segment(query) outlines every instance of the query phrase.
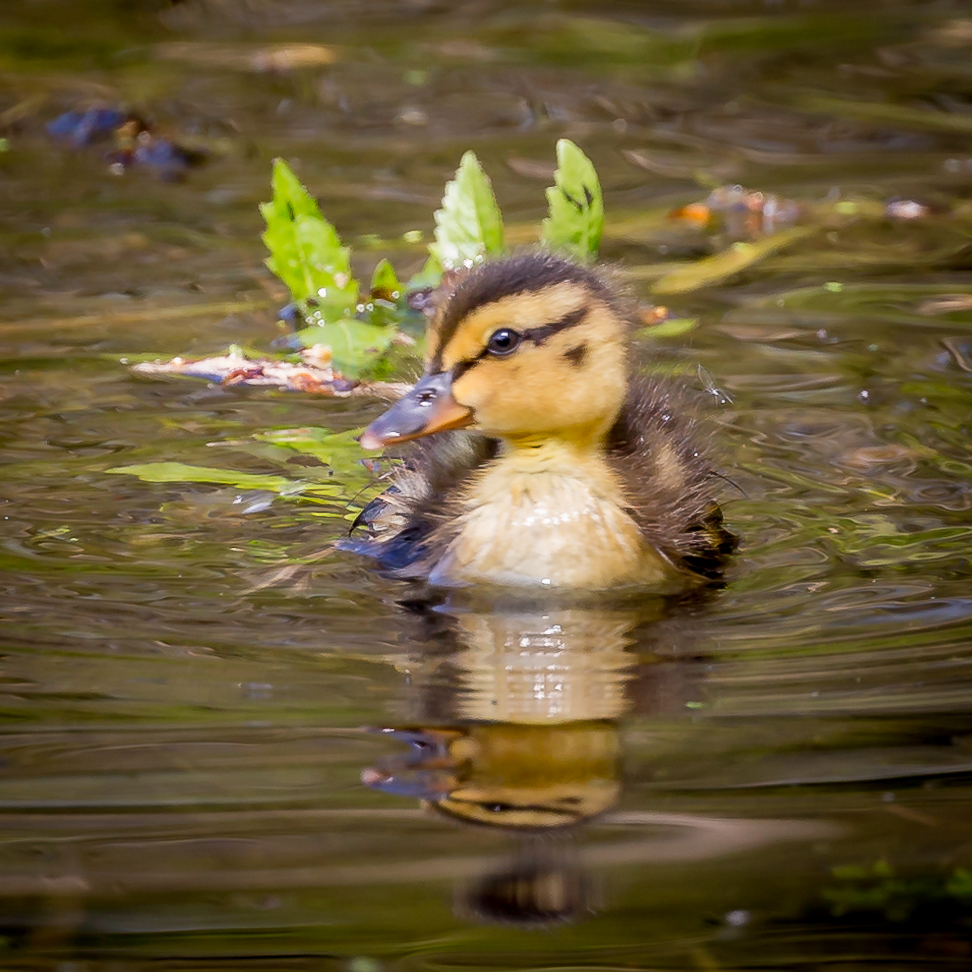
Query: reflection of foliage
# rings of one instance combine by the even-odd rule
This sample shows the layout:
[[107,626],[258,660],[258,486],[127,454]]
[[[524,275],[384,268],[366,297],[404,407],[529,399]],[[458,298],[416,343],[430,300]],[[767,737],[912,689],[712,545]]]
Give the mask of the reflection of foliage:
[[822,890],[822,895],[829,906],[832,915],[839,917],[856,914],[879,913],[888,921],[905,921],[917,912],[932,907],[948,910],[952,907],[972,905],[972,871],[957,867],[949,877],[902,878],[897,876],[889,863],[883,857],[870,867],[851,865],[832,868],[832,875],[840,884]]

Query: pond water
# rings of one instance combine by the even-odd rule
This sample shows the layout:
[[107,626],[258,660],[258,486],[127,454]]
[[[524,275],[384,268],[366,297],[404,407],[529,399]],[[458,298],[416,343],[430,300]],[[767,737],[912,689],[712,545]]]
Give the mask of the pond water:
[[[470,3],[279,0],[5,0],[0,17],[0,292],[3,621],[0,689],[0,945],[5,969],[306,968],[362,971],[475,969],[968,969],[972,957],[972,21],[962,3]],[[404,275],[421,267],[433,212],[462,152],[473,147],[490,173],[514,243],[535,240],[558,138],[568,136],[593,158],[605,187],[605,255],[640,294],[700,323],[681,337],[644,339],[644,355],[710,389],[728,524],[743,539],[724,590],[692,609],[511,608],[419,615],[402,605],[410,590],[335,549],[361,481],[361,466],[328,466],[258,436],[285,429],[359,429],[381,403],[134,377],[134,360],[271,345],[285,292],[264,268],[259,213],[274,156],[290,160],[367,272],[385,254]],[[147,166],[112,170],[104,143],[74,148],[47,135],[50,120],[95,104],[132,110],[207,160],[176,179]],[[234,486],[142,482],[109,469],[160,460],[334,482],[333,498],[317,504]],[[797,203],[796,234],[763,234],[745,226],[705,228],[668,214],[735,183]],[[455,745],[495,819],[478,827],[419,806],[450,773]],[[508,794],[559,788],[593,815],[584,826],[520,830]],[[721,251],[740,254],[775,239],[741,271],[666,289],[666,274]]]

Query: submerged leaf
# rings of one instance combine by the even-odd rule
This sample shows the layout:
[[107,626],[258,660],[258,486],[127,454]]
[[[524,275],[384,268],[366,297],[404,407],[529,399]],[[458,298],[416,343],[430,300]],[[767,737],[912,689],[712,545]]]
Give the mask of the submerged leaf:
[[[361,446],[357,440],[362,430],[358,429],[342,432],[332,432],[325,428],[313,427],[304,427],[269,431],[257,434],[254,438],[318,460],[337,474],[343,487],[359,489],[375,483],[375,476],[363,463]],[[378,488],[385,488],[379,482]]]
[[256,434],[255,438],[284,447],[305,455],[310,455],[327,465],[337,468],[345,468],[360,464],[362,454],[358,439],[361,430],[352,430],[341,432],[335,432],[316,426],[273,430]]
[[358,286],[352,274],[348,249],[342,246],[334,227],[324,219],[317,204],[284,161],[278,158],[274,163],[272,180],[273,201],[261,205],[260,210],[267,224],[263,239],[271,254],[266,262],[269,269],[285,283],[306,315],[308,299],[332,316],[346,316],[353,313],[357,303]]
[[546,190],[550,216],[542,222],[542,243],[550,249],[560,251],[581,262],[591,262],[596,256],[600,247],[604,218],[603,201],[599,182],[594,166],[578,146],[568,139],[560,139],[557,144],[558,167],[555,174],[555,185]]
[[818,231],[818,227],[796,227],[752,243],[737,243],[717,254],[690,264],[680,266],[659,278],[651,288],[654,294],[668,294],[689,292],[721,281],[743,270],[785,247]]
[[449,269],[462,265],[468,261],[477,262],[485,256],[501,254],[505,250],[502,217],[493,194],[491,184],[474,152],[468,150],[463,156],[454,179],[447,183],[441,207],[435,214],[435,243],[430,245],[429,250],[443,268]]

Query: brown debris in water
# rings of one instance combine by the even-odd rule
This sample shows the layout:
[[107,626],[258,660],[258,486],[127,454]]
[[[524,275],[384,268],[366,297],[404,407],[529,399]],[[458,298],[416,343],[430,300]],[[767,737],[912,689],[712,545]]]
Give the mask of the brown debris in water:
[[398,398],[410,387],[402,383],[374,381],[358,381],[347,378],[333,369],[330,360],[330,350],[321,344],[301,352],[301,363],[269,359],[252,359],[235,350],[223,355],[199,359],[185,359],[179,356],[164,362],[142,362],[131,367],[134,374],[154,378],[186,377],[203,379],[225,386],[257,386],[334,397],[368,396],[383,398]]
[[925,316],[931,316],[972,310],[972,294],[962,293],[945,294],[923,301],[917,308],[918,313]]
[[668,217],[700,230],[722,230],[732,239],[753,241],[778,234],[800,224],[826,221],[831,215],[879,217],[900,221],[914,221],[923,219],[933,214],[933,207],[917,200],[894,198],[884,201],[842,199],[826,200],[816,203],[795,201],[773,193],[747,189],[739,185],[726,185],[713,190],[705,200],[691,203],[670,212]]
[[721,219],[729,235],[741,239],[773,234],[778,231],[793,226],[804,213],[798,202],[770,193],[748,190],[738,185],[720,187],[712,191],[703,202],[690,204],[670,213],[671,218],[684,221],[698,228],[705,228],[716,219]]
[[667,306],[660,305],[644,305],[639,307],[637,312],[640,320],[645,326],[651,327],[656,326],[669,320],[672,316]]

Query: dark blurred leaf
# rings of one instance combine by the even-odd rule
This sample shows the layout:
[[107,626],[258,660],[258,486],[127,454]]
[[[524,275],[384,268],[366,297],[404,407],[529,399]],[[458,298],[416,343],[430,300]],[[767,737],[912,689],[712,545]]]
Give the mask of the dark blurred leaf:
[[801,109],[829,116],[851,118],[883,126],[895,126],[900,128],[939,131],[967,135],[972,133],[972,116],[963,113],[937,111],[884,102],[854,101],[816,94],[808,94],[797,99],[796,103]]

